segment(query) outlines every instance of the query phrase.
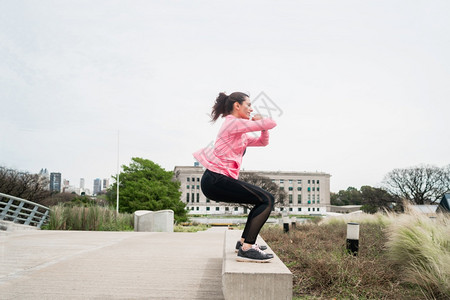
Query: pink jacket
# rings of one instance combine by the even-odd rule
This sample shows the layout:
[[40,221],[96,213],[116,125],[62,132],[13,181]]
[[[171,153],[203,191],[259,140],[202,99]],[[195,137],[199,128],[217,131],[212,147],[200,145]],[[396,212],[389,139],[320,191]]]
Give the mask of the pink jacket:
[[[267,130],[274,128],[277,123],[271,119],[265,119],[254,121],[238,118],[228,114],[218,134],[214,147],[207,147],[199,150],[193,154],[196,160],[209,170],[238,180],[240,168],[242,161],[242,157],[247,146],[264,146],[268,145],[269,139],[269,134]],[[246,132],[261,131],[260,137],[246,134]]]

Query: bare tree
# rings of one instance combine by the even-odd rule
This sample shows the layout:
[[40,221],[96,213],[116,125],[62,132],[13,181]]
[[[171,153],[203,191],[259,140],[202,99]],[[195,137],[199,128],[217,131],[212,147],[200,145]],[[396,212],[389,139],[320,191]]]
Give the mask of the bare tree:
[[[285,191],[280,189],[278,185],[269,178],[264,176],[261,176],[254,172],[248,172],[242,171],[240,173],[239,180],[258,186],[267,191],[273,195],[275,199],[275,206],[280,207],[285,206],[285,202],[287,198],[287,195]],[[238,205],[249,209],[253,207],[253,205],[243,204]],[[222,203],[223,205],[228,206],[236,206],[236,203]]]
[[450,164],[445,166],[442,169],[442,184],[444,188],[446,193],[450,192]]
[[440,199],[443,193],[448,189],[449,183],[448,178],[445,180],[445,168],[439,168],[435,166],[425,165],[421,165],[403,169],[395,169],[386,175],[383,183],[386,189],[392,194],[410,201],[415,204],[420,204],[433,203]]
[[0,167],[0,192],[2,193],[21,198],[38,203],[41,203],[46,197],[50,196],[50,192],[46,188],[48,183],[47,179],[42,177],[37,174],[31,174],[26,172],[22,172],[12,169],[8,169],[4,167]]

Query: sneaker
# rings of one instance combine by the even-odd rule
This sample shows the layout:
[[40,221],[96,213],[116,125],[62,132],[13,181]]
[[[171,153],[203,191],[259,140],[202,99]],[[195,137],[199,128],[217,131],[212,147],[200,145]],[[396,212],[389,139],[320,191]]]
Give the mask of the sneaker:
[[[238,253],[239,249],[242,245],[240,241],[237,241],[235,248],[235,252]],[[254,245],[256,245],[259,249],[264,251],[265,250],[267,249],[267,246],[263,245],[259,245],[255,243]]]
[[269,262],[273,259],[273,255],[272,254],[268,254],[261,250],[254,243],[251,248],[245,251],[240,247],[237,255],[237,259],[236,260],[240,262],[249,262],[264,263]]

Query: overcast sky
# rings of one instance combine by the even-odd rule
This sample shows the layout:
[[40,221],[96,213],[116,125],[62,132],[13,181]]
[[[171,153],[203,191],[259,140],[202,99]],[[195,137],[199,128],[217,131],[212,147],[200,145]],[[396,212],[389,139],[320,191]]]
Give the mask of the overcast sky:
[[290,1],[128,1],[47,1],[0,0],[0,166],[36,173],[42,168],[57,172],[77,187],[81,177],[86,178],[86,187],[91,188],[93,178],[109,178],[116,173],[118,152],[120,164],[129,164],[133,156],[152,160],[168,170],[180,165],[193,165],[192,153],[214,140],[222,121],[211,125],[208,115],[218,92],[241,91],[249,93],[255,107],[264,103],[258,96],[262,91],[278,126],[272,130],[269,147],[248,149],[243,164],[244,170],[320,171],[331,174],[331,191],[366,185],[378,186],[389,171],[421,164],[443,166],[450,163],[449,113],[450,107],[450,1],[385,0],[363,1],[330,0]]

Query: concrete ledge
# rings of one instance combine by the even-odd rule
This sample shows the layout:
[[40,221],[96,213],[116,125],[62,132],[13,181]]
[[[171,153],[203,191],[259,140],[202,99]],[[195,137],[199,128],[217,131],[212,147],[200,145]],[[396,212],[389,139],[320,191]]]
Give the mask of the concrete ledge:
[[145,232],[174,232],[174,227],[173,225],[174,221],[174,212],[171,210],[164,210],[156,211],[140,210],[134,212],[134,231]]
[[15,223],[14,222],[1,220],[0,223],[0,231],[6,231],[25,230],[39,230],[41,229],[34,226],[32,226]]
[[[280,259],[274,254],[274,259],[269,263],[259,263],[237,262],[235,250],[236,241],[240,239],[242,232],[241,230],[227,230],[225,234],[223,264],[222,269],[222,288],[225,299],[256,299],[260,300],[287,299],[292,299],[293,278],[292,274]],[[257,243],[268,246],[267,253],[274,253],[262,238],[258,237]]]

